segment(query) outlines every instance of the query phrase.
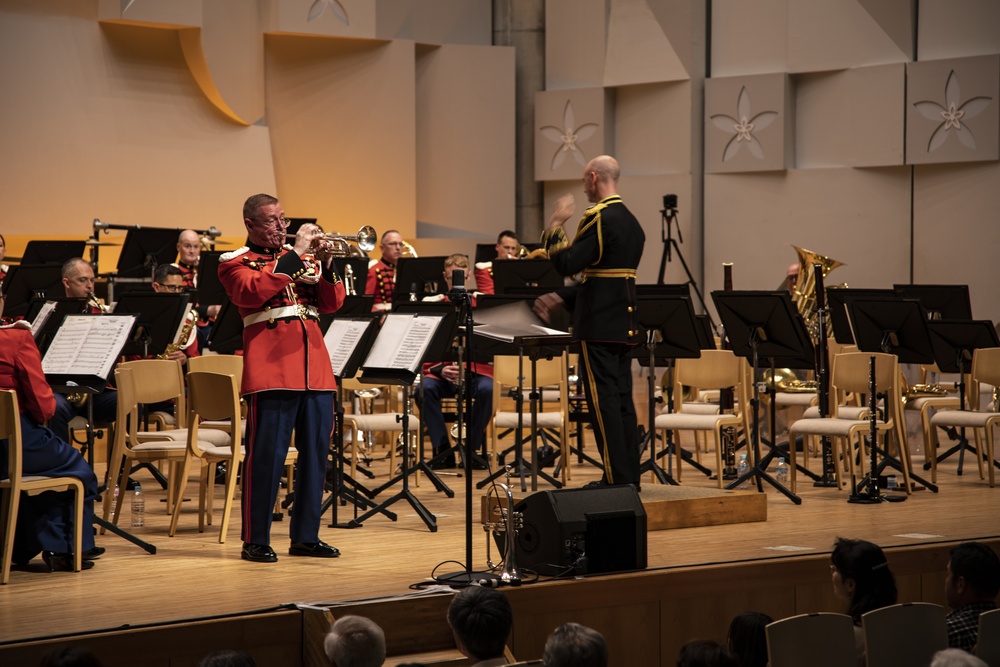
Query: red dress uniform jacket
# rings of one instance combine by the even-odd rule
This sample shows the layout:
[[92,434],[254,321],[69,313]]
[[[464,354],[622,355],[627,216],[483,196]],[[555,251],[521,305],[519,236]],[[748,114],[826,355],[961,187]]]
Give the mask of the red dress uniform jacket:
[[178,261],[172,265],[176,267],[181,271],[183,281],[182,285],[186,290],[193,291],[197,286],[197,267]]
[[0,328],[0,389],[6,390],[11,389],[16,391],[21,413],[28,413],[37,423],[42,424],[55,414],[56,402],[52,391],[42,371],[41,358],[39,351],[29,330],[18,325]]
[[494,285],[492,261],[486,262],[475,263],[474,272],[477,292],[490,295],[494,294]]
[[370,294],[374,295],[373,311],[386,310],[391,310],[392,295],[395,288],[395,280],[396,266],[387,263],[381,259],[370,267],[367,274],[365,294]]
[[[288,246],[275,250],[252,245],[220,256],[219,277],[230,299],[244,319],[244,368],[241,391],[244,395],[267,390],[307,390],[330,391],[337,389],[331,363],[315,313],[328,313],[338,310],[345,300],[346,289],[335,272],[322,268],[308,256],[301,258]],[[288,307],[307,306],[309,315],[287,315],[246,324],[247,318],[263,312],[288,312]]]

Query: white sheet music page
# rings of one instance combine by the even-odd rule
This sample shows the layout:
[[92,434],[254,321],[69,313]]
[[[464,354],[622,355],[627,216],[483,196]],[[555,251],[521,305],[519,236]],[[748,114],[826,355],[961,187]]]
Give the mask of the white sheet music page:
[[33,337],[37,338],[39,332],[52,313],[55,309],[56,305],[56,301],[47,301],[41,308],[35,318],[31,325],[31,332]]
[[116,360],[127,341],[136,319],[135,315],[105,315],[101,316],[73,315],[67,317],[56,333],[42,361],[43,372],[47,375],[92,375],[107,379]]
[[371,350],[363,365],[369,368],[404,370],[417,373],[426,350],[430,343],[437,328],[444,319],[444,315],[435,314],[390,313],[386,318]]
[[353,320],[349,319],[341,320],[334,319],[324,337],[331,361],[333,373],[337,377],[341,379],[345,366],[354,352],[355,348],[369,326],[370,320]]

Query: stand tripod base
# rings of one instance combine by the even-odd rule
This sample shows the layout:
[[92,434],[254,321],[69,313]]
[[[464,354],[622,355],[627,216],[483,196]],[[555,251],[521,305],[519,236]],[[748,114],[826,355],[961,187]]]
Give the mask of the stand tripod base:
[[484,587],[494,588],[505,585],[498,576],[490,572],[462,571],[458,571],[434,577],[435,582],[441,584],[459,588],[464,588],[468,586],[477,585]]
[[141,548],[147,552],[155,555],[157,550],[155,546],[118,527],[118,526],[95,515],[93,518],[93,524],[103,528]]

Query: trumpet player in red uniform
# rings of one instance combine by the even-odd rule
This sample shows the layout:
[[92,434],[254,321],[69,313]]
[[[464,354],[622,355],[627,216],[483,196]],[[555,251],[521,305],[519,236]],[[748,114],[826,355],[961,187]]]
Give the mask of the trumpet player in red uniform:
[[275,562],[278,557],[270,545],[271,518],[285,458],[293,430],[299,455],[296,476],[296,499],[290,522],[290,556],[339,557],[339,550],[319,540],[321,508],[333,423],[333,392],[336,387],[329,356],[318,321],[319,314],[337,311],[345,300],[345,290],[329,253],[332,244],[324,239],[324,232],[315,224],[302,224],[291,245],[285,244],[287,224],[280,202],[273,196],[258,193],[244,203],[243,214],[248,236],[248,246],[220,256],[219,277],[229,297],[243,318],[244,367],[241,392],[248,404],[245,470],[242,491],[242,559],[254,562]]

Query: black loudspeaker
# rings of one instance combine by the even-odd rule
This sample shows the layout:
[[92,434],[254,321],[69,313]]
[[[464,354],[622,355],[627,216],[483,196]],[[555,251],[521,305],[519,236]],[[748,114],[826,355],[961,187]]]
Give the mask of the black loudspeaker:
[[647,567],[647,517],[635,487],[630,485],[579,489],[566,489],[534,493],[515,505],[515,510],[523,515],[523,528],[519,529],[515,551],[518,566],[548,576],[577,575],[643,569]]

